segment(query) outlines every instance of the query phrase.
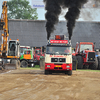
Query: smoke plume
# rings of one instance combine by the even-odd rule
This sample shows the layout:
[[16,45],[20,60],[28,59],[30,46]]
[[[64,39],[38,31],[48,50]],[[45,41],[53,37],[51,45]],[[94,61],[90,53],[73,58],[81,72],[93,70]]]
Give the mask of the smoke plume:
[[47,11],[45,15],[45,17],[47,21],[46,25],[47,37],[48,41],[51,34],[54,30],[55,28],[54,26],[57,22],[58,24],[59,18],[59,16],[61,12],[62,7],[64,10],[64,8],[68,8],[68,12],[66,12],[65,18],[67,21],[67,27],[69,36],[69,40],[71,40],[71,38],[73,31],[73,27],[74,29],[76,19],[79,17],[81,7],[88,1],[86,0],[44,0],[45,4],[45,8]]
[[50,35],[53,31],[54,30],[54,26],[58,21],[59,17],[58,19],[60,12],[61,14],[61,9],[59,1],[62,1],[60,0],[44,0],[45,3],[46,1],[46,7],[45,8],[47,11],[46,15],[45,13],[45,17],[47,20],[46,26],[47,34],[47,39],[49,40]]

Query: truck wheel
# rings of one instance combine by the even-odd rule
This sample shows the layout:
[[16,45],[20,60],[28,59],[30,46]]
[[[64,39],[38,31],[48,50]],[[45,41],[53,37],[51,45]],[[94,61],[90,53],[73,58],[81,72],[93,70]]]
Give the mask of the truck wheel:
[[98,67],[98,61],[96,56],[95,58],[95,62],[94,63],[90,65],[90,69],[96,70]]
[[76,67],[77,64],[77,61],[76,56],[72,56],[72,70],[76,70],[77,69],[77,65]]
[[52,71],[49,71],[49,74],[52,74]]
[[89,65],[84,65],[83,67],[84,69],[88,69],[89,67]]
[[78,62],[77,65],[78,70],[79,69],[82,69],[83,67],[83,60],[81,56],[78,56],[76,57]]
[[72,75],[72,70],[71,70],[67,72],[68,75]]
[[21,67],[24,68],[28,67],[28,62],[24,60],[22,61],[21,62]]
[[65,71],[65,74],[68,74],[68,71]]
[[49,73],[49,71],[47,70],[45,70],[45,75],[48,75]]
[[100,56],[96,57],[98,58],[98,68],[100,71]]

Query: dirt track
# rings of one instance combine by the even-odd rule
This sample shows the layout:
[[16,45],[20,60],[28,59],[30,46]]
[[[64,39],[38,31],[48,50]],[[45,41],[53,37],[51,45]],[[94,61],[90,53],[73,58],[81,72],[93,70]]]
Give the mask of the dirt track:
[[62,74],[44,75],[44,72],[41,70],[25,70],[19,69],[21,70],[16,70],[3,73],[0,73],[0,100],[100,100],[100,72],[75,71],[73,71],[73,75],[71,76],[70,76],[63,74]]

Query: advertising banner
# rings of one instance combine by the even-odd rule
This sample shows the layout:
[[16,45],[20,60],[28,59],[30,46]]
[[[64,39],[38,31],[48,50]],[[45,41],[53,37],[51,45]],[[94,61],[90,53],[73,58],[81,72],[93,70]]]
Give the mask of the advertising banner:
[[32,0],[32,8],[44,8],[44,4],[43,0]]

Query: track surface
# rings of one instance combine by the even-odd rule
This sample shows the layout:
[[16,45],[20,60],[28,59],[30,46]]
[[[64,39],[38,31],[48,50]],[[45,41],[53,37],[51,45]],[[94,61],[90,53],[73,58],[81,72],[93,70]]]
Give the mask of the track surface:
[[25,70],[19,69],[21,70],[16,70],[0,73],[0,100],[100,100],[100,72],[96,72],[78,71],[73,71],[73,75],[71,76],[70,76],[63,74],[62,74],[44,75],[44,71],[40,70]]

